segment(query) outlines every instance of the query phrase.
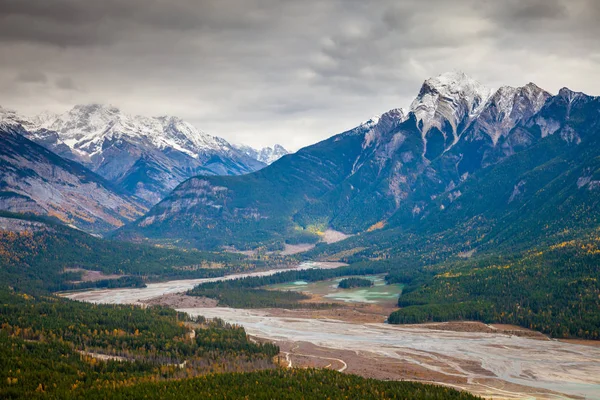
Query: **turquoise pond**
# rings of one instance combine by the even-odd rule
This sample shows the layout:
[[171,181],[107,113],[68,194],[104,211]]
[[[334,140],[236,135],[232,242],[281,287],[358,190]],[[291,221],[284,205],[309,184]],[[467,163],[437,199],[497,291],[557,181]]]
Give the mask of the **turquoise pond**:
[[374,275],[360,277],[373,281],[373,286],[368,288],[362,288],[342,289],[338,288],[339,281],[348,277],[341,277],[334,279],[323,281],[313,282],[297,281],[288,283],[265,286],[266,289],[297,291],[322,296],[333,301],[341,301],[351,303],[372,303],[370,304],[396,303],[398,298],[402,291],[403,285],[397,284],[387,285],[384,279],[384,275]]

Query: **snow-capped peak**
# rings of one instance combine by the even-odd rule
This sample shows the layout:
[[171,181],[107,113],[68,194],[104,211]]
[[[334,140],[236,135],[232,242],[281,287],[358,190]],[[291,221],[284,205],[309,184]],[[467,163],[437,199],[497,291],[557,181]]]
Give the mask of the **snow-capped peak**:
[[405,110],[401,108],[395,108],[385,113],[380,116],[369,125],[364,124],[360,126],[368,127],[363,143],[363,148],[366,148],[374,144],[380,143],[383,137],[389,132],[407,120],[407,114]]
[[411,105],[410,110],[415,116],[422,133],[426,135],[431,128],[435,127],[442,131],[446,121],[452,128],[455,143],[458,139],[458,129],[460,124],[464,122],[468,123],[477,117],[492,94],[491,90],[462,72],[449,72],[426,80],[423,84],[419,94]]
[[16,126],[21,125],[27,128],[27,126],[31,124],[30,120],[23,116],[18,114],[16,111],[9,109],[4,108],[0,106],[0,123],[4,126],[8,126],[6,127],[12,126],[12,127]]
[[486,98],[490,96],[492,92],[491,90],[483,85],[478,81],[470,77],[463,72],[458,71],[456,72],[447,72],[428,79],[424,82],[424,86],[427,86],[431,89],[436,91],[441,95],[447,97],[453,97],[460,96],[472,98],[479,96],[479,97]]
[[535,113],[539,111],[550,96],[550,94],[533,83],[528,83],[527,85],[520,87],[503,86],[496,91],[485,106],[487,107],[491,104],[496,104],[500,111],[507,115],[511,113],[516,102],[520,99],[527,101]]
[[379,121],[381,117],[381,114],[377,114],[366,120],[362,122],[357,126],[362,127],[371,127],[377,124]]
[[268,165],[276,161],[280,158],[289,153],[284,147],[276,143],[273,147],[265,147],[261,149],[256,149],[250,146],[246,145],[235,145],[236,148],[248,156],[256,160]]
[[57,114],[46,111],[36,115],[29,119],[30,127],[41,127],[46,125],[49,121],[53,121],[57,118]]
[[503,86],[494,93],[486,103],[475,124],[476,131],[480,131],[488,135],[495,146],[499,138],[506,135],[521,121],[527,120],[539,111],[543,106],[551,95],[533,83],[530,83],[522,87]]
[[369,119],[361,123],[356,127],[346,132],[345,134],[348,135],[362,134],[366,132],[370,132],[381,124],[386,125],[398,124],[404,122],[408,118],[406,110],[403,108],[396,108],[388,111],[382,114],[375,115]]
[[36,129],[42,128],[57,132],[61,140],[75,151],[92,156],[101,152],[105,146],[105,141],[111,141],[123,139],[138,142],[149,142],[158,149],[172,148],[187,154],[193,157],[197,157],[199,153],[212,150],[225,151],[230,151],[231,147],[225,140],[206,134],[180,118],[168,116],[157,117],[133,116],[124,113],[116,107],[111,105],[93,104],[75,105],[66,113],[54,116],[48,115],[32,120],[32,124],[37,124]]
[[381,115],[377,120],[377,124],[386,123],[392,120],[394,124],[402,123],[408,118],[408,114],[404,108],[394,108]]
[[16,116],[16,112],[12,110],[6,109],[1,106],[0,107],[0,118],[1,120],[6,122],[10,122],[14,120]]

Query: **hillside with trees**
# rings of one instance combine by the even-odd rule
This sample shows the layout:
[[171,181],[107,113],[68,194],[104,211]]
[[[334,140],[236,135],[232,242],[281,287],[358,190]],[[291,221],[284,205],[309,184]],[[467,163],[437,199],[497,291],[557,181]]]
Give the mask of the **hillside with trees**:
[[412,382],[397,382],[368,379],[329,370],[297,369],[289,370],[277,369],[244,374],[229,374],[213,375],[200,379],[193,379],[155,383],[146,383],[130,387],[122,387],[115,390],[94,390],[86,393],[86,399],[103,399],[107,396],[117,399],[128,399],[136,397],[173,400],[184,399],[203,399],[212,398],[225,399],[289,400],[312,399],[358,399],[365,400],[388,399],[426,400],[468,400],[481,398],[449,388]]
[[340,281],[338,285],[339,288],[344,289],[356,288],[365,287],[369,287],[373,286],[373,281],[369,280],[370,279],[358,278],[345,278]]
[[496,255],[447,264],[444,271],[405,290],[398,303],[401,308],[389,316],[389,323],[419,323],[435,321],[468,320],[477,320],[489,323],[499,323],[514,324],[546,333],[554,337],[600,339],[600,284],[598,280],[600,273],[600,241],[596,236],[586,239],[572,240],[555,244],[547,248],[536,249],[514,256]]
[[142,398],[155,399],[222,398],[292,399],[301,398],[350,398],[475,399],[471,395],[443,387],[404,382],[385,382],[366,379],[327,370],[284,370],[277,367],[274,361],[279,352],[278,346],[268,343],[257,343],[248,338],[243,328],[230,325],[218,320],[208,321],[201,317],[192,319],[186,314],[159,307],[142,308],[135,306],[96,305],[43,296],[33,296],[0,288],[0,397],[8,399],[33,398],[121,399]]
[[[35,290],[58,291],[96,287],[106,288],[127,286],[136,287],[144,286],[146,282],[161,280],[192,279],[222,276],[228,273],[245,271],[261,267],[288,265],[296,260],[276,256],[249,258],[243,255],[230,253],[202,252],[195,250],[158,247],[145,244],[136,244],[98,238],[45,218],[28,215],[22,215],[0,212],[0,222],[11,228],[0,229],[0,283],[20,290],[29,291]],[[84,270],[99,271],[105,274],[126,275],[122,278],[117,280],[73,283],[81,280],[81,275]]]

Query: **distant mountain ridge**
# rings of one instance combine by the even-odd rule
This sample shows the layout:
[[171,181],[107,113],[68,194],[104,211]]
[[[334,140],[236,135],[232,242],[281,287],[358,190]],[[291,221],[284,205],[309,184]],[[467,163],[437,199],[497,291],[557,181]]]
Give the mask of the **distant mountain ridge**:
[[244,145],[234,145],[237,149],[241,151],[250,157],[267,165],[271,164],[289,153],[284,147],[276,143],[273,147],[264,147],[260,149],[256,149],[250,146]]
[[232,175],[250,173],[267,165],[237,149],[221,138],[206,134],[180,118],[167,116],[157,117],[129,116],[115,107],[98,104],[76,106],[64,114],[44,114],[31,118],[25,118],[9,110],[0,109],[0,121],[13,126],[22,126],[24,136],[65,158],[77,161],[118,186],[143,199],[149,204],[157,203],[178,184],[194,175]]
[[[119,235],[166,239],[185,239],[194,245],[208,247],[226,244],[244,245],[286,240],[299,241],[330,227],[349,234],[396,227],[418,226],[446,215],[455,222],[496,214],[484,204],[474,208],[469,206],[470,215],[461,199],[471,185],[486,176],[481,186],[489,187],[488,192],[476,194],[482,199],[489,195],[504,199],[504,193],[494,192],[494,181],[504,181],[516,190],[510,208],[516,206],[525,176],[538,173],[550,155],[566,157],[587,141],[593,141],[598,131],[600,112],[599,98],[562,89],[555,97],[532,83],[517,88],[505,87],[492,91],[462,73],[453,72],[426,80],[409,110],[395,109],[374,118],[349,131],[303,149],[258,172],[238,177],[196,177],[179,186],[143,218],[122,230]],[[507,176],[490,176],[489,171],[500,171],[527,150],[532,158],[507,172]],[[536,185],[540,188],[551,183],[544,175]],[[595,165],[587,175],[595,176]],[[453,204],[462,204],[458,210]],[[577,157],[570,162],[577,164]]]

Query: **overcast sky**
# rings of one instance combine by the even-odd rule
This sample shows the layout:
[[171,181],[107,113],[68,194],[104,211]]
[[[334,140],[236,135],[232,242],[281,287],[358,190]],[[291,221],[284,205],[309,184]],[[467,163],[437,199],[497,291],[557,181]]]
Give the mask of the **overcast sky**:
[[600,92],[600,0],[373,0],[41,0],[0,0],[0,105],[31,115],[45,110],[61,113],[77,103],[109,103],[135,115],[178,115],[207,132],[235,142],[259,146],[281,143],[292,151],[350,128],[372,116],[397,107],[407,107],[418,91],[424,79],[446,71],[461,70],[489,86],[523,85],[531,81],[554,93],[564,86],[598,96]]

